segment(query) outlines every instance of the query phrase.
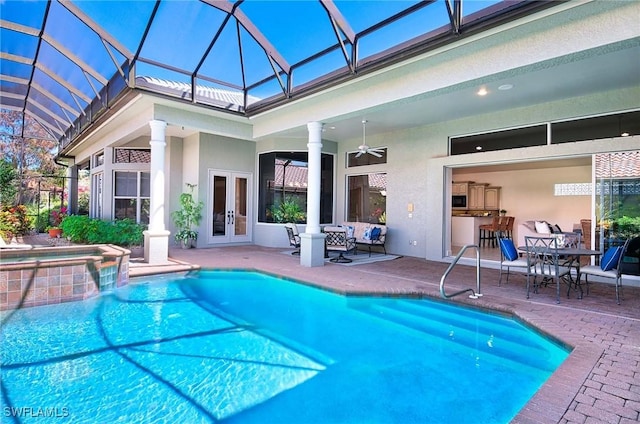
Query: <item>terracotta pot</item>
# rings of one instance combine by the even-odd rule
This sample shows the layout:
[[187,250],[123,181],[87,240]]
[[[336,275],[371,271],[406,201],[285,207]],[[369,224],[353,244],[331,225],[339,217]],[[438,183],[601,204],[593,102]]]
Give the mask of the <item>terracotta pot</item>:
[[58,228],[53,228],[48,230],[48,235],[49,233],[50,238],[60,238],[62,234],[62,229]]

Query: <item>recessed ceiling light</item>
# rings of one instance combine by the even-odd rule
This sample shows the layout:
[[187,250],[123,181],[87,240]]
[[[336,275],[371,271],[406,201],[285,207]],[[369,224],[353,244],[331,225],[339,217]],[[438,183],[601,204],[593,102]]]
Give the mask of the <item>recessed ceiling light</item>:
[[475,150],[476,149],[478,151],[482,150],[483,149],[482,146],[476,146]]
[[486,88],[483,87],[478,90],[477,95],[482,96],[484,96],[489,93],[488,92],[486,89]]
[[622,138],[623,137],[626,137],[630,135],[630,133],[626,132],[625,132],[621,133]]
[[511,84],[503,84],[498,87],[499,90],[504,91],[509,90],[513,88],[513,85]]

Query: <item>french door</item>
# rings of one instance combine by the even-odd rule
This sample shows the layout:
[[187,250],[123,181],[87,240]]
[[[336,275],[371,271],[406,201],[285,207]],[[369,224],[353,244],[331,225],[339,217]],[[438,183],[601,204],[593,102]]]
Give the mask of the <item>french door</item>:
[[215,170],[209,170],[208,229],[208,243],[222,243],[245,242],[251,241],[251,227],[250,223],[251,211],[250,195],[252,178],[250,173]]

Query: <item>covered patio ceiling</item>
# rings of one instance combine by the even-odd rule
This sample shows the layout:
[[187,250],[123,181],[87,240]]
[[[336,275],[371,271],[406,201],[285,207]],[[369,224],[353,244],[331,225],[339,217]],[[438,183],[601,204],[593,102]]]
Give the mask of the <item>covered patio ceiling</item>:
[[[557,4],[553,1],[441,0],[350,1],[346,0],[290,1],[213,0],[173,1],[166,0],[148,1],[15,1],[2,2],[0,25],[0,109],[19,113],[38,124],[54,141],[69,142],[112,106],[119,96],[128,89],[137,89],[243,116],[250,116],[405,59],[461,38]],[[18,137],[33,137],[24,125],[21,134],[9,134]]]

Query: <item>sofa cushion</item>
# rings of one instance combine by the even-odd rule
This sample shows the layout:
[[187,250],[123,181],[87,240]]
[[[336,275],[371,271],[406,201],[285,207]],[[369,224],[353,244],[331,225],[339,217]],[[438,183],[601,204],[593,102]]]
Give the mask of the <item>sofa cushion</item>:
[[544,221],[535,221],[535,229],[537,233],[545,234],[549,234],[552,232],[550,227],[548,223]]

